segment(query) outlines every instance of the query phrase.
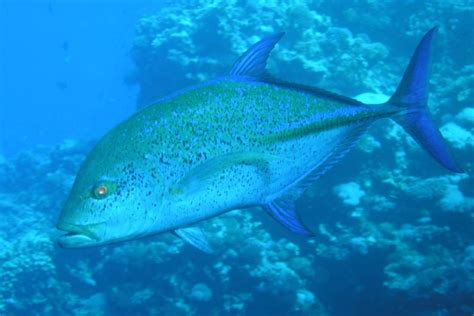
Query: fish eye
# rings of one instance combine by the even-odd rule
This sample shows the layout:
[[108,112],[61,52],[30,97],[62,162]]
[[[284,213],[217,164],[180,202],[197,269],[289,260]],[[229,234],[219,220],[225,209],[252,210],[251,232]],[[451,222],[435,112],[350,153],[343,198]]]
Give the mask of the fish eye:
[[100,199],[104,198],[108,195],[109,191],[108,187],[104,184],[100,184],[95,188],[93,192],[95,198]]
[[96,199],[101,199],[105,198],[117,190],[117,185],[115,182],[109,181],[101,181],[93,187],[92,192],[92,197]]

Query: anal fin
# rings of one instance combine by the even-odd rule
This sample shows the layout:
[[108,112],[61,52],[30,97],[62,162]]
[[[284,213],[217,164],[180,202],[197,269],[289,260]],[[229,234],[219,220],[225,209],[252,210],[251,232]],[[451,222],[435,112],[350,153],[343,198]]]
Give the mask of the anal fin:
[[304,192],[322,176],[341,160],[353,147],[367,129],[370,124],[363,123],[353,129],[340,144],[339,144],[323,159],[321,163],[283,190],[281,195],[279,196],[278,200],[290,201],[294,201],[301,197]]
[[344,157],[349,150],[353,147],[356,142],[367,129],[370,124],[360,124],[351,131],[344,141],[334,148],[321,163],[283,190],[283,194],[269,203],[264,205],[263,208],[276,220],[288,229],[293,232],[300,235],[310,236],[314,234],[302,222],[296,210],[296,202],[306,190],[310,186]]
[[281,224],[286,228],[292,232],[296,234],[306,236],[310,236],[314,235],[309,228],[306,227],[297,214],[295,205],[294,201],[276,200],[262,206],[275,220]]

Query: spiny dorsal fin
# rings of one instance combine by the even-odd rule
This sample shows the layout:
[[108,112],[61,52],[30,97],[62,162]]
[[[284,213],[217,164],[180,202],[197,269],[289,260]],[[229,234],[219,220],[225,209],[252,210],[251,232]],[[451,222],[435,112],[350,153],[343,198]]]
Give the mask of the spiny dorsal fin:
[[252,46],[242,55],[237,59],[232,68],[229,75],[236,76],[243,76],[258,77],[262,76],[265,72],[266,63],[270,53],[276,44],[281,38],[285,34],[282,32],[267,37],[261,40]]

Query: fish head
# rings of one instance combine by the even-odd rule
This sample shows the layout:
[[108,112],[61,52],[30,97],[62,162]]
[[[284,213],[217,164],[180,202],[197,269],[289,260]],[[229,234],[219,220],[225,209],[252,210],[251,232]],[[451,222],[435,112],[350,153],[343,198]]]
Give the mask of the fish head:
[[[162,194],[160,176],[154,168],[145,170],[144,164],[140,161],[125,163],[107,164],[88,159],[79,171],[69,196],[66,201],[58,220],[57,228],[67,233],[58,238],[59,245],[65,248],[78,248],[102,245],[120,241],[138,238],[149,234],[155,220],[154,216],[160,207],[160,198]],[[101,160],[107,159],[107,157],[101,157]]]

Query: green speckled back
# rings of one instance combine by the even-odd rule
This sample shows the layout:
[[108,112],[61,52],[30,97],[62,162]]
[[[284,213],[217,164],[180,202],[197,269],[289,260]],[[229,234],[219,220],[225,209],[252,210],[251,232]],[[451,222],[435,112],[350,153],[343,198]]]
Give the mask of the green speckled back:
[[113,129],[100,140],[82,166],[61,217],[60,223],[74,222],[81,223],[81,233],[99,223],[120,227],[106,231],[119,235],[106,237],[101,240],[120,240],[182,227],[233,209],[265,204],[281,195],[321,166],[333,164],[341,152],[345,152],[360,134],[359,130],[377,118],[393,114],[385,108],[376,110],[345,98],[298,88],[234,76],[213,81],[178,93],[147,107]]
[[97,168],[107,168],[107,164],[122,163],[132,160],[144,160],[144,168],[147,160],[167,167],[161,169],[169,180],[181,175],[193,166],[209,158],[231,152],[252,151],[262,152],[271,151],[275,144],[268,141],[269,137],[312,123],[311,118],[316,118],[323,113],[331,113],[345,105],[336,101],[312,96],[308,94],[263,83],[232,80],[220,80],[213,83],[197,87],[164,100],[146,108],[116,127],[101,140],[88,160],[95,160],[99,157],[107,157],[103,164],[98,164]]

